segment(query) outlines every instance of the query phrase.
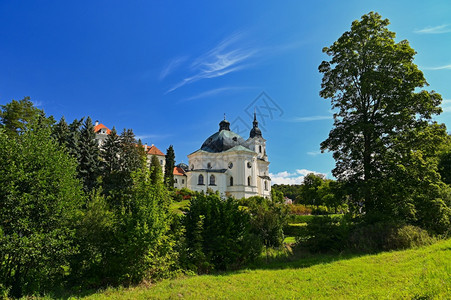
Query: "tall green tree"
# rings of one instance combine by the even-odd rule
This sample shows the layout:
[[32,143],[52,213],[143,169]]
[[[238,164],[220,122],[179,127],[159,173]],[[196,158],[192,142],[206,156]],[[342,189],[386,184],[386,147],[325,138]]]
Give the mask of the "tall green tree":
[[163,175],[162,172],[161,165],[159,159],[154,155],[152,155],[150,165],[150,180],[152,184],[156,184],[161,183],[163,179],[162,176]]
[[69,127],[63,115],[60,120],[52,129],[52,135],[59,144],[65,147],[68,147],[69,143],[70,134],[70,130]]
[[175,165],[175,155],[174,150],[172,145],[170,145],[166,152],[165,159],[166,162],[164,174],[164,182],[166,186],[171,190],[174,186],[174,177],[173,172]]
[[20,101],[14,100],[4,105],[0,105],[1,108],[0,113],[0,124],[4,127],[6,134],[11,136],[15,136],[21,133],[26,129],[29,124],[39,116],[43,117],[43,122],[47,125],[52,125],[54,121],[53,117],[45,118],[43,110],[36,108],[30,99],[30,97],[26,97]]
[[121,144],[120,139],[114,126],[110,133],[106,138],[103,144],[101,150],[102,148],[101,154],[103,165],[103,170],[104,174],[110,174],[113,172],[119,172],[121,169],[121,159],[120,155],[121,149]]
[[11,287],[11,294],[16,297],[29,293],[39,293],[61,284],[65,277],[70,271],[69,262],[72,255],[78,251],[74,243],[75,229],[84,199],[82,193],[82,186],[76,176],[76,162],[57,143],[51,136],[51,129],[29,123],[16,139],[12,139],[0,128],[0,282],[7,287]]
[[[406,40],[395,42],[395,33],[387,29],[389,22],[376,13],[370,12],[352,23],[351,30],[346,32],[332,45],[322,50],[332,58],[328,61],[323,61],[318,68],[323,75],[320,96],[330,100],[334,111],[334,126],[326,140],[321,143],[321,149],[332,151],[337,164],[332,173],[340,180],[352,183],[355,191],[353,199],[368,216],[378,212],[385,204],[380,202],[378,182],[390,174],[390,156],[400,144],[398,137],[412,130],[426,127],[434,114],[440,113],[441,96],[433,91],[419,90],[427,85],[424,75],[413,62],[415,53]],[[415,151],[415,146],[405,142],[403,146]]]
[[91,119],[88,115],[81,129],[80,136],[79,147],[78,145],[79,154],[78,173],[84,185],[84,190],[88,193],[97,186],[97,178],[100,174],[101,163],[100,156],[100,151],[97,143],[95,139],[94,127]]

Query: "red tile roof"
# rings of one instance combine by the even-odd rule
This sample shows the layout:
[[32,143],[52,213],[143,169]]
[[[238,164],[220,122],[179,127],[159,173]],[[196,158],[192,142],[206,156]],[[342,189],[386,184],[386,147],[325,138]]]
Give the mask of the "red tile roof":
[[94,132],[96,133],[102,129],[102,128],[106,128],[107,135],[108,134],[110,134],[111,130],[109,128],[102,124],[97,124],[99,125],[94,126]]
[[149,148],[148,149],[147,154],[152,155],[166,156],[165,155],[165,154],[159,150],[156,146],[153,145]]
[[182,168],[178,167],[174,167],[173,174],[174,175],[186,176],[184,170]]

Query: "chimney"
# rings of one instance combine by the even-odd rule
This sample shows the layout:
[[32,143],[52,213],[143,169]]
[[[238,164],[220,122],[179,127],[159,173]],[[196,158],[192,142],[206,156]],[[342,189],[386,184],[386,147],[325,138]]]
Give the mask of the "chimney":
[[146,153],[148,149],[146,148],[148,148],[147,143],[146,144],[145,142],[144,149]]
[[97,119],[95,122],[95,126],[99,125],[99,121]]

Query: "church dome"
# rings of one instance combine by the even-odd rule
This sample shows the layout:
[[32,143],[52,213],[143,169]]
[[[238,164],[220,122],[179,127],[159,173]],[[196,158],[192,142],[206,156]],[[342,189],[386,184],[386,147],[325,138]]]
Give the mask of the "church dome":
[[245,146],[245,140],[241,136],[234,132],[230,131],[230,123],[225,119],[219,124],[220,126],[219,131],[209,137],[205,141],[202,145],[201,150],[209,152],[217,153],[221,152],[226,151],[236,146]]

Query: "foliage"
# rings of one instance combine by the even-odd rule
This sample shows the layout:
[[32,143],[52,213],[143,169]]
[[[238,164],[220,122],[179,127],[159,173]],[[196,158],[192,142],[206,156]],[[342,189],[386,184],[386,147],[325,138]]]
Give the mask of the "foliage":
[[164,178],[164,182],[167,188],[172,189],[174,186],[174,177],[173,172],[175,165],[175,155],[174,150],[172,145],[171,144],[167,150],[165,158],[166,163],[165,164]]
[[326,216],[312,218],[305,228],[305,232],[302,236],[298,236],[300,245],[306,247],[313,252],[318,252],[341,251],[345,249],[347,240],[349,233],[349,224],[345,218],[341,218]]
[[[425,204],[442,198],[440,179],[436,174],[436,160],[431,158],[438,144],[443,143],[444,133],[443,128],[431,122],[432,116],[441,112],[440,103],[442,98],[437,92],[421,90],[427,83],[422,73],[413,62],[415,52],[406,40],[395,43],[395,33],[386,29],[390,21],[381,18],[379,14],[371,12],[352,23],[351,30],[346,32],[330,47],[324,47],[323,52],[332,57],[330,61],[323,61],[319,67],[323,77],[320,94],[324,98],[330,98],[332,106],[337,111],[334,115],[334,126],[326,140],[321,143],[321,149],[332,151],[337,164],[332,174],[352,188],[349,196],[355,213],[364,215],[368,223],[389,219],[406,221],[413,224],[417,222],[427,228],[434,228],[423,217]],[[447,219],[445,206],[441,209],[444,213],[440,218]],[[423,171],[428,171],[424,179],[418,176]],[[433,230],[443,231],[441,227]]]
[[1,108],[0,113],[0,125],[5,129],[5,133],[11,137],[17,136],[25,131],[32,122],[36,123],[38,119],[40,123],[46,127],[51,125],[55,122],[53,117],[46,118],[43,111],[35,107],[29,97],[25,97],[24,99],[18,101],[14,100],[4,105],[0,105]]
[[288,206],[291,215],[310,215],[312,212],[312,208],[305,205],[299,204],[290,204]]
[[223,200],[216,194],[207,195],[199,194],[191,199],[190,209],[185,216],[183,220],[186,231],[186,259],[183,263],[189,269],[193,269],[200,273],[207,273],[214,269],[221,270],[234,269],[254,259],[259,255],[261,248],[258,237],[251,233],[251,225],[249,213],[239,209],[238,202],[230,198]]
[[161,165],[159,159],[155,156],[157,155],[152,155],[150,165],[150,179],[153,184],[157,184],[163,182]]
[[83,183],[85,192],[89,193],[91,191],[97,186],[97,178],[101,173],[101,166],[100,153],[98,145],[95,139],[94,126],[93,126],[91,118],[88,116],[85,120],[80,132],[80,141],[78,149],[79,153],[79,161],[77,169],[79,177]]
[[9,138],[4,131],[0,131],[0,196],[2,200],[0,204],[0,280],[6,287],[10,286],[12,295],[17,296],[27,293],[41,292],[62,283],[69,272],[69,257],[78,251],[74,245],[75,223],[80,215],[80,211],[83,201],[80,182],[76,178],[76,163],[58,145],[50,136],[51,130],[29,121],[26,129],[14,139]]
[[283,228],[286,223],[288,213],[288,209],[284,204],[278,203],[263,197],[255,196],[245,199],[241,199],[240,202],[246,205],[251,216],[252,233],[259,237],[266,248],[271,247],[279,247],[283,244],[284,236]]
[[372,252],[412,248],[431,244],[436,241],[426,231],[418,227],[410,225],[401,225],[388,222],[381,222],[362,226],[355,226],[351,232],[348,241],[349,248],[367,253]]

